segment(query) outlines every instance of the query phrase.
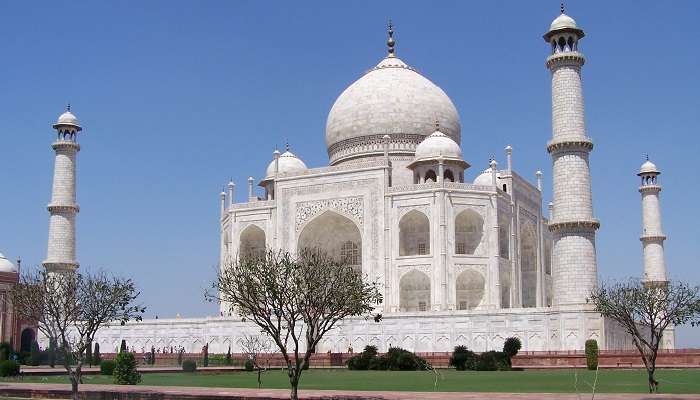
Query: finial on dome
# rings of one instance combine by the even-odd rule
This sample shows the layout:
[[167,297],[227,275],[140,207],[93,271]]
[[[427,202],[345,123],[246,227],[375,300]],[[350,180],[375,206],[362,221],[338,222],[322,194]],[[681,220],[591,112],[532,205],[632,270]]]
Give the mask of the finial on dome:
[[561,1],[560,4],[560,10],[561,14],[564,14],[565,12],[564,1]]
[[67,102],[66,111],[70,112],[71,110],[71,105],[72,104],[68,103]]
[[647,161],[649,161],[649,154],[647,153],[645,154],[646,160]]
[[387,30],[388,36],[387,44],[388,48],[388,57],[395,57],[395,41],[393,38],[394,31],[393,30],[393,25],[391,19],[389,19],[388,24],[388,32]]
[[435,129],[436,131],[440,131],[440,124],[438,119],[436,117],[435,124]]
[[288,140],[285,144],[285,151],[289,151],[290,150],[290,146]]

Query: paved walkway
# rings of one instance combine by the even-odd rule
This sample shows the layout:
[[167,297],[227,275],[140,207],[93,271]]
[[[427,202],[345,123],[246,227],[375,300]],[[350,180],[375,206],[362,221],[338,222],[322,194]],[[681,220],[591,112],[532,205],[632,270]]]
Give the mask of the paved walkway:
[[[289,398],[289,391],[280,389],[237,389],[215,388],[175,387],[142,386],[97,385],[84,384],[79,387],[86,400],[115,398],[124,399],[211,400],[283,400]],[[472,400],[477,399],[500,400],[510,399],[523,400],[575,400],[588,399],[591,395],[561,394],[518,394],[506,393],[404,392],[356,391],[304,390],[300,392],[300,399],[313,400],[459,400]],[[37,398],[68,398],[70,394],[70,385],[59,384],[0,383],[0,396],[32,397]],[[700,395],[673,395],[661,394],[657,395],[635,394],[596,394],[595,398],[601,400],[700,400]]]

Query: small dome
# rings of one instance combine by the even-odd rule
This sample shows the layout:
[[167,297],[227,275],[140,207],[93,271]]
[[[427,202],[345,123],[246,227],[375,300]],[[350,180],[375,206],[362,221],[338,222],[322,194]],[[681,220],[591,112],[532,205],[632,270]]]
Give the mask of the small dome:
[[[489,169],[486,169],[475,179],[473,183],[474,185],[485,186],[491,186],[493,185],[492,176],[492,172],[491,168],[487,168]],[[497,179],[500,179],[501,175],[497,170],[496,175]]]
[[17,269],[15,265],[10,261],[1,253],[0,254],[0,272],[17,272]]
[[577,25],[575,20],[569,16],[563,13],[561,13],[558,17],[553,20],[550,26],[550,31],[565,29],[579,29]]
[[79,122],[77,118],[70,110],[70,105],[65,112],[58,117],[57,122],[52,127],[57,128],[60,126],[72,126],[76,127],[79,132],[81,129]]
[[660,174],[655,164],[648,160],[647,160],[641,165],[640,169],[639,174]]
[[[281,174],[297,172],[302,171],[308,169],[304,162],[291,152],[288,150],[279,156],[279,173]],[[266,172],[266,177],[271,177],[275,175],[275,160],[273,159],[268,166]]]
[[423,140],[416,148],[415,155],[416,160],[437,158],[441,156],[445,158],[460,159],[462,158],[462,154],[460,146],[450,137],[437,130],[436,131]]

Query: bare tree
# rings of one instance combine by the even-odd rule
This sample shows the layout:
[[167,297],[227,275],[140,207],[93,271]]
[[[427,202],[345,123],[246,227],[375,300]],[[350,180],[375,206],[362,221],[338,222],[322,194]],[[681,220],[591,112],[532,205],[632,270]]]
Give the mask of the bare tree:
[[700,287],[693,287],[681,282],[654,283],[642,282],[638,280],[630,280],[626,282],[602,285],[591,294],[590,300],[595,306],[597,311],[620,324],[625,331],[631,335],[633,343],[639,352],[647,371],[648,377],[649,392],[658,392],[658,382],[654,377],[657,356],[663,337],[664,333],[669,326],[676,326],[688,323],[696,323],[700,315]]
[[254,368],[256,369],[257,373],[258,388],[262,387],[261,378],[261,374],[266,371],[265,366],[260,363],[259,355],[263,354],[270,353],[272,348],[272,342],[267,334],[256,335],[251,335],[245,334],[243,338],[239,342],[240,345],[247,357],[251,361]]
[[244,258],[226,263],[219,272],[211,290],[205,294],[206,298],[229,306],[231,312],[239,315],[245,320],[250,320],[269,336],[279,349],[286,362],[291,389],[291,399],[298,400],[298,386],[302,371],[309,367],[309,360],[323,336],[346,317],[361,316],[369,317],[376,305],[381,304],[382,298],[377,283],[367,282],[347,264],[336,260],[319,250],[304,249],[295,257],[287,252],[268,251],[264,257]]
[[69,375],[72,388],[72,398],[78,400],[78,386],[82,381],[82,368],[87,347],[91,345],[98,330],[107,323],[118,323],[123,324],[132,319],[140,320],[145,308],[133,304],[139,294],[131,280],[115,277],[102,272],[94,273],[63,272],[53,273],[40,269],[24,274],[12,291],[14,311],[19,318],[36,321],[39,331],[51,341],[56,342],[58,354],[62,355],[64,367]]

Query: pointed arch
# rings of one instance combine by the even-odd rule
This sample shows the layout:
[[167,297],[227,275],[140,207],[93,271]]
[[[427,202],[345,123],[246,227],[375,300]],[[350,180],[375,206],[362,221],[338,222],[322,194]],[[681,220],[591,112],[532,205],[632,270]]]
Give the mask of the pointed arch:
[[425,273],[414,270],[405,274],[401,279],[399,285],[400,290],[399,297],[400,307],[401,311],[408,311],[412,312],[421,311],[430,311],[431,286],[430,279]]
[[256,225],[250,225],[241,232],[240,241],[239,255],[241,258],[254,257],[260,257],[265,255],[266,247],[266,240],[265,233],[261,228]]
[[311,248],[317,248],[322,250],[332,257],[351,266],[358,272],[362,272],[362,239],[361,232],[357,225],[353,221],[346,217],[335,212],[328,210],[319,215],[307,223],[304,227],[299,236],[298,243],[298,249]]
[[481,303],[484,294],[485,282],[483,275],[475,270],[467,269],[459,274],[456,280],[456,298],[457,308],[460,310],[470,310],[475,308]]
[[481,242],[483,235],[484,220],[479,213],[472,209],[466,209],[459,213],[455,219],[455,254],[474,254],[476,250]]
[[399,222],[399,256],[425,255],[430,254],[430,225],[428,217],[423,213],[416,210],[412,210],[404,215]]

